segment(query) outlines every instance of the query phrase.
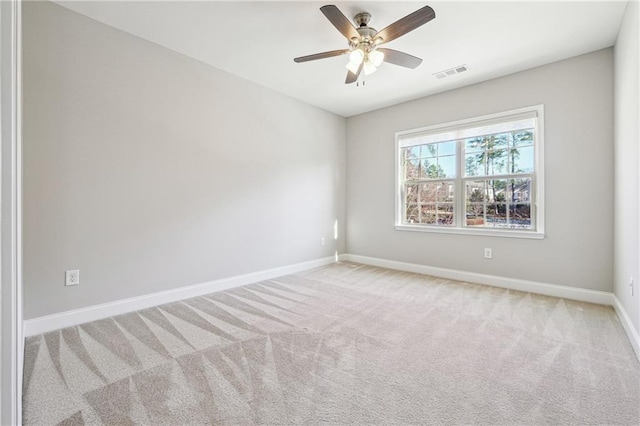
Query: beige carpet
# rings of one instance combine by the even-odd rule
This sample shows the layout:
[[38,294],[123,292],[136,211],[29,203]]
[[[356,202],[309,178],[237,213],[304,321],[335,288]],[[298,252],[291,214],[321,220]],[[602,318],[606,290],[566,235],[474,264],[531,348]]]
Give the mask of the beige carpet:
[[27,340],[24,375],[24,424],[53,425],[108,424],[185,425],[214,424],[489,424],[640,424],[640,366],[612,308],[348,263],[340,263],[306,272],[32,337]]

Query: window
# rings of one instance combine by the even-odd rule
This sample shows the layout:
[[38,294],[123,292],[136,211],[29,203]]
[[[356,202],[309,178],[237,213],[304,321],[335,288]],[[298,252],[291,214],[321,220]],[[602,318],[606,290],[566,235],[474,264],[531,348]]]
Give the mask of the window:
[[543,107],[541,105],[502,113],[396,133],[397,176],[396,215],[396,229],[531,238],[544,238],[543,197]]

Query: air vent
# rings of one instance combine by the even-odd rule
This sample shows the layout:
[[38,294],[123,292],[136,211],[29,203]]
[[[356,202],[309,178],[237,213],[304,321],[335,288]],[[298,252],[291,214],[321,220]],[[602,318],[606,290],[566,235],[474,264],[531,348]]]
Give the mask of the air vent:
[[468,70],[468,66],[466,65],[461,65],[459,66],[453,67],[453,68],[441,71],[434,74],[433,74],[436,78],[441,79],[457,74],[464,72]]

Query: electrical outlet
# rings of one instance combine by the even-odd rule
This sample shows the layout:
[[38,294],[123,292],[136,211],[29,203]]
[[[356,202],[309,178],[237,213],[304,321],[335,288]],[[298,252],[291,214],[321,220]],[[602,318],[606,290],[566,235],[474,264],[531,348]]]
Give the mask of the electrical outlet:
[[632,276],[629,279],[630,293],[632,297],[634,294],[634,280]]
[[484,258],[487,259],[492,259],[492,249],[490,248],[484,248]]
[[74,286],[79,284],[79,270],[68,270],[66,271],[65,272],[65,285],[68,286]]
[[323,246],[325,245],[325,237],[321,237],[320,240],[320,245]]

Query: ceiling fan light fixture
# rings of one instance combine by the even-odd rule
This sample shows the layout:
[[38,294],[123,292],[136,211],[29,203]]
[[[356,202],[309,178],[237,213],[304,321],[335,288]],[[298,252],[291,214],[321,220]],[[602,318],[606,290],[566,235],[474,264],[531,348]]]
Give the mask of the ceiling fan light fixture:
[[359,64],[356,64],[352,62],[349,62],[346,66],[346,68],[352,73],[356,75],[360,66]]
[[372,62],[375,67],[376,67],[380,66],[384,59],[384,53],[380,51],[374,50],[369,53],[368,56],[369,61]]
[[377,69],[377,67],[369,60],[368,60],[364,62],[363,69],[365,75],[369,75],[374,73]]
[[349,55],[350,63],[355,64],[357,68],[363,61],[365,56],[364,52],[360,49],[353,49]]

